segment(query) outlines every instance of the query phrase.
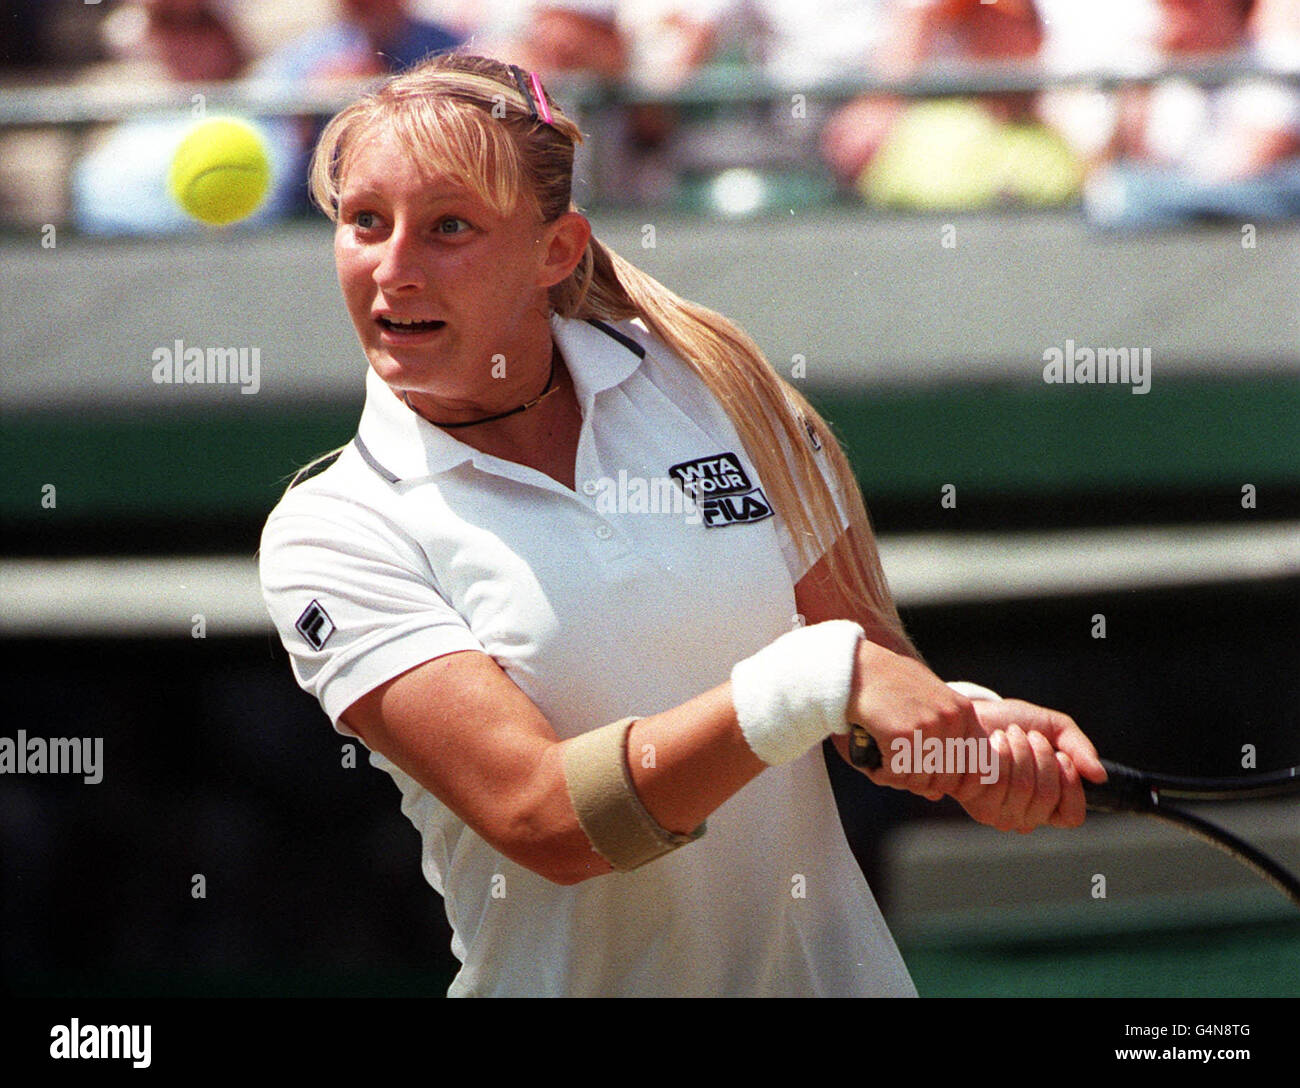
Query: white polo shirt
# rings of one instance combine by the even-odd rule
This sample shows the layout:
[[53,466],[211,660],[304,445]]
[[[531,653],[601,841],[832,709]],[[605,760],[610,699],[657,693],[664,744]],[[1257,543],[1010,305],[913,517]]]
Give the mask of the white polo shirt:
[[[634,321],[611,325],[556,318],[553,333],[574,382],[583,417],[573,491],[537,471],[475,450],[417,416],[370,370],[358,436],[328,469],[290,489],[267,521],[260,552],[263,593],[302,687],[316,696],[340,733],[340,715],[363,694],[424,661],[455,651],[480,650],[494,659],[565,739],[623,717],[669,709],[727,680],[733,665],[793,627],[795,582],[805,572],[725,412],[687,366]],[[392,776],[423,843],[423,873],[445,900],[460,969],[451,996],[786,996],[915,995],[910,977],[845,840],[821,754],[817,747],[792,764],[767,770],[712,814],[704,837],[634,872],[609,874],[569,887],[555,885],[499,854],[417,782],[376,752],[369,761]]]

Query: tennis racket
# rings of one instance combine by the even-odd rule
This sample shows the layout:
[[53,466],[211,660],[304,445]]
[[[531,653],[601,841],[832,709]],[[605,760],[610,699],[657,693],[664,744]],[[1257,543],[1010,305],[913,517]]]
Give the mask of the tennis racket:
[[[1209,820],[1168,803],[1172,801],[1221,802],[1300,793],[1300,766],[1248,776],[1223,778],[1176,776],[1138,770],[1103,758],[1102,763],[1109,777],[1106,783],[1099,785],[1084,781],[1084,791],[1089,811],[1143,815],[1169,823],[1220,849],[1253,870],[1300,908],[1300,880],[1282,865],[1247,842]],[[882,765],[881,753],[874,739],[858,725],[850,731],[850,753],[853,764],[875,770]]]

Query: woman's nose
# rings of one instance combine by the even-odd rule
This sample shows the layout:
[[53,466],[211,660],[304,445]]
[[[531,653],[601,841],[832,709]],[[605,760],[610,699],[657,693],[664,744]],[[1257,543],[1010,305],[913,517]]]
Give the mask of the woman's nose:
[[397,226],[382,247],[382,255],[374,271],[374,278],[377,285],[385,290],[420,289],[425,286],[426,273],[423,263],[423,254],[416,238],[403,227]]

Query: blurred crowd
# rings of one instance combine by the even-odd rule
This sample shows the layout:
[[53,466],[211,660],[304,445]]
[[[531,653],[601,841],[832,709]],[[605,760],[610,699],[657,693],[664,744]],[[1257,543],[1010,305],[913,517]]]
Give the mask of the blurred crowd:
[[[672,201],[691,177],[729,181],[734,211],[736,193],[786,172],[820,176],[826,193],[876,206],[924,211],[1019,206],[1077,206],[1100,227],[1142,227],[1209,218],[1251,219],[1300,215],[1300,81],[1256,74],[1207,87],[1174,75],[1101,89],[1081,87],[935,98],[871,93],[845,101],[818,88],[867,76],[900,83],[961,64],[1005,66],[1006,70],[1145,72],[1204,60],[1300,71],[1300,0],[695,0],[130,0],[94,5],[97,62],[77,69],[75,81],[207,83],[258,76],[308,91],[399,70],[431,52],[464,46],[534,69],[557,86],[576,77],[637,88],[640,103],[580,120],[601,145],[589,172],[605,191],[642,204]],[[96,134],[68,167],[70,216],[88,234],[148,234],[190,229],[165,193],[166,163],[193,119],[169,114],[140,116]],[[276,188],[258,223],[306,212],[305,165],[320,118],[260,119],[274,152]],[[726,106],[652,101],[689,88],[704,70],[747,82],[759,77],[776,88],[762,103]],[[19,31],[34,35],[51,0],[0,0],[0,16]],[[37,62],[9,51],[7,77]]]

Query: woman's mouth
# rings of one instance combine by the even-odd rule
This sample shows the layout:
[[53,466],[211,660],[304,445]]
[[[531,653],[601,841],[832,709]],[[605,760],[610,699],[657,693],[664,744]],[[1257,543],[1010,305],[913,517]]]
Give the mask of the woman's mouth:
[[401,317],[394,315],[378,315],[375,320],[386,338],[405,341],[431,335],[445,327],[445,321],[433,319],[420,319]]

